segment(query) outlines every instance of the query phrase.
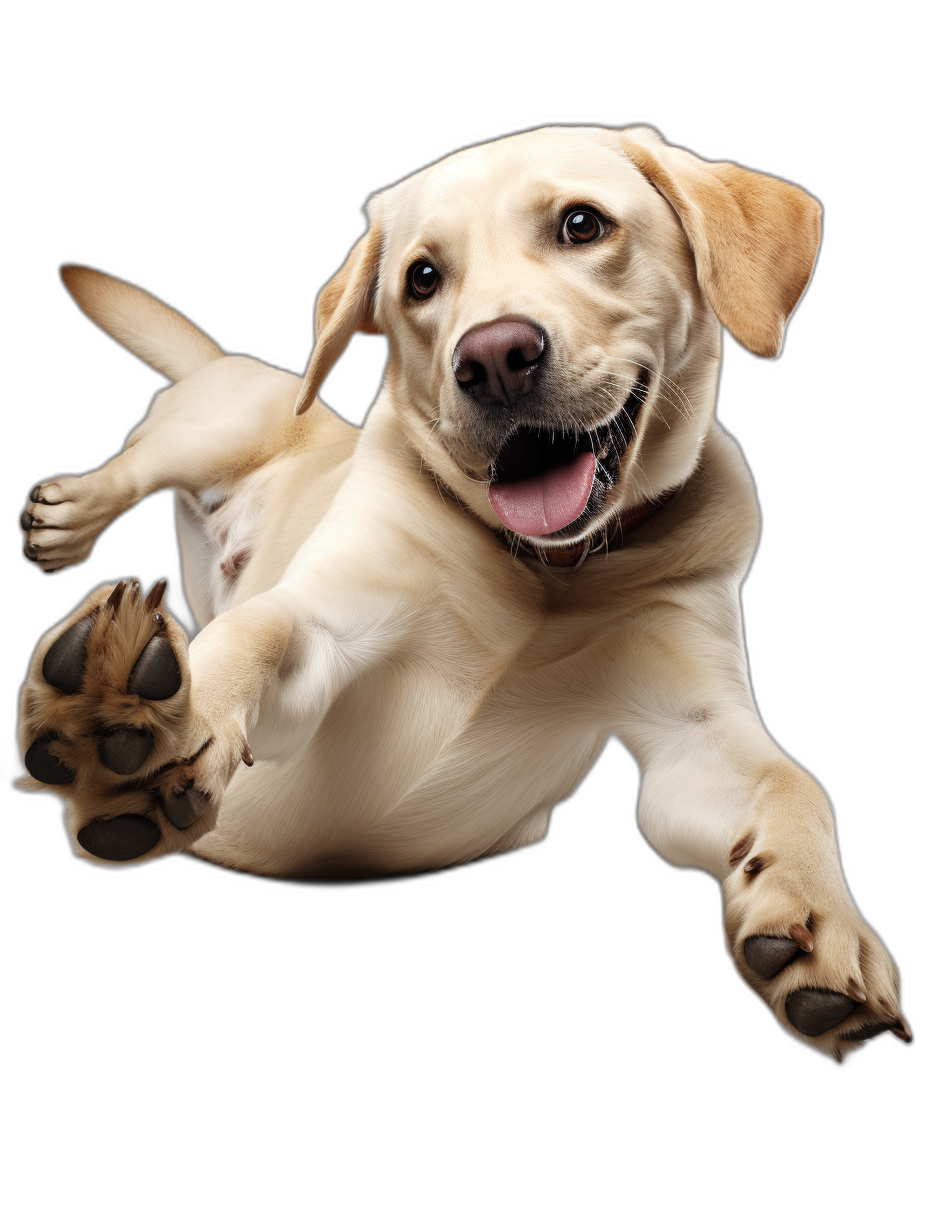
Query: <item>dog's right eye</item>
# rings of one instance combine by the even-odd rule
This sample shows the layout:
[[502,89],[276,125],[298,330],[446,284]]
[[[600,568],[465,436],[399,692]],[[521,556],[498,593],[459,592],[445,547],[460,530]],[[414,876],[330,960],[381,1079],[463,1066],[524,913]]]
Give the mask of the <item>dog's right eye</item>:
[[428,261],[420,260],[411,265],[407,273],[407,287],[411,295],[418,300],[428,299],[435,291],[440,281],[439,271]]

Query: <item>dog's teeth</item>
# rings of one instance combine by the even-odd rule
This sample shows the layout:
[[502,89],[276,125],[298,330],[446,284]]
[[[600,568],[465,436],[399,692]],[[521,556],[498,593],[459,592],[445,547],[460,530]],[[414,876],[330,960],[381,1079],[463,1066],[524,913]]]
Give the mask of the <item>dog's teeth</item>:
[[609,472],[598,459],[597,461],[596,468],[596,475],[606,487],[612,487],[613,483],[613,479]]

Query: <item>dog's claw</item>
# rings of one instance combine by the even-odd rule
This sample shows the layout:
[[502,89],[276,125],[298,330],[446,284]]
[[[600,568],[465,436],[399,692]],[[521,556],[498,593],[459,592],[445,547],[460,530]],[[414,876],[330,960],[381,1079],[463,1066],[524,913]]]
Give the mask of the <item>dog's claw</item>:
[[793,924],[789,930],[789,934],[801,949],[806,952],[812,952],[813,948],[813,940],[811,934],[806,926],[798,924]]
[[851,998],[828,989],[800,988],[790,993],[786,999],[785,1008],[786,1017],[796,1030],[807,1036],[816,1036],[838,1025],[856,1008],[856,1004]]
[[145,607],[147,611],[152,611],[160,605],[166,590],[167,584],[167,579],[161,579],[154,584],[145,600]]
[[42,675],[49,684],[66,694],[75,694],[80,691],[87,655],[87,641],[94,624],[95,614],[89,614],[63,633],[52,645],[47,652],[43,661]]
[[122,579],[114,588],[106,602],[106,607],[110,609],[114,613],[118,612],[120,606],[126,589],[126,582]]

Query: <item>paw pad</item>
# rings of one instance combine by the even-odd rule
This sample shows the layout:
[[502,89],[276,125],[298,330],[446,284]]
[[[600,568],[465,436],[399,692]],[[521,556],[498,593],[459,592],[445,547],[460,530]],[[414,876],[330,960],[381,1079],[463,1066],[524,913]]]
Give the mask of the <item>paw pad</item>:
[[49,785],[66,785],[74,782],[76,775],[75,771],[49,751],[48,745],[59,739],[58,733],[51,732],[33,741],[24,757],[24,763],[29,774],[39,782]]
[[[56,789],[67,801],[69,830],[79,848],[101,860],[122,862],[190,847],[216,823],[215,800],[205,785],[195,780],[201,766],[190,752],[192,722],[183,630],[160,605],[166,584],[158,581],[146,599],[137,581],[131,580],[97,589],[73,616],[67,628],[56,630],[40,642],[23,692],[21,738],[30,785]],[[201,753],[211,741],[199,741]]]
[[176,828],[182,830],[187,828],[195,822],[209,803],[209,797],[204,793],[192,787],[186,789],[179,793],[171,792],[161,797],[160,803],[162,810],[170,823]]
[[169,642],[156,633],[144,648],[135,664],[129,677],[127,691],[149,700],[160,701],[169,699],[180,689],[182,681],[180,666]]
[[841,1023],[858,1005],[851,997],[827,989],[799,988],[790,993],[786,999],[785,1009],[786,1017],[794,1028],[804,1035],[817,1036]]
[[63,693],[74,695],[80,691],[87,660],[87,642],[95,622],[94,615],[90,613],[66,631],[50,646],[43,660],[42,675],[49,684]]
[[795,957],[800,948],[797,942],[787,937],[755,935],[747,938],[744,943],[744,961],[753,971],[765,978],[769,978],[778,973]]
[[99,818],[82,827],[77,834],[77,842],[92,855],[104,860],[118,862],[136,859],[148,853],[160,840],[161,833],[157,825],[150,819],[140,815],[126,814],[111,818]]
[[870,1022],[854,1030],[846,1033],[841,1036],[842,1040],[850,1042],[862,1042],[873,1038],[891,1029],[894,1024],[886,1022]]
[[127,776],[137,772],[150,754],[154,744],[154,735],[145,729],[125,726],[110,729],[101,739],[99,747],[100,760],[107,768],[120,775]]

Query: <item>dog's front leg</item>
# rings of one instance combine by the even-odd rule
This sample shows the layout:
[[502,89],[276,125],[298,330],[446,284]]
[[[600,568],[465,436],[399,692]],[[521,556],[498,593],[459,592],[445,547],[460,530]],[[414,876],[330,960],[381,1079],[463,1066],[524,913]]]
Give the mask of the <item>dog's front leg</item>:
[[38,645],[22,695],[21,742],[29,777],[22,785],[49,787],[66,798],[69,830],[79,850],[104,861],[122,863],[190,847],[216,825],[224,790],[239,766],[253,762],[248,740],[268,687],[286,677],[300,679],[309,704],[301,721],[305,731],[318,722],[351,675],[354,660],[308,603],[305,587],[282,584],[227,611],[208,625],[188,647],[182,629],[163,606],[163,583],[144,599],[137,583],[100,587],[65,621],[48,632]]
[[788,1029],[839,1058],[846,1049],[887,1029],[907,1040],[910,1034],[900,1013],[897,972],[889,954],[858,912],[845,883],[837,852],[831,806],[818,784],[783,753],[766,732],[756,712],[749,687],[736,599],[720,600],[718,591],[706,587],[706,594],[693,592],[686,605],[661,603],[639,614],[624,632],[619,668],[618,733],[637,758],[643,773],[638,822],[656,850],[673,863],[702,867],[722,883],[728,943],[739,971]]

